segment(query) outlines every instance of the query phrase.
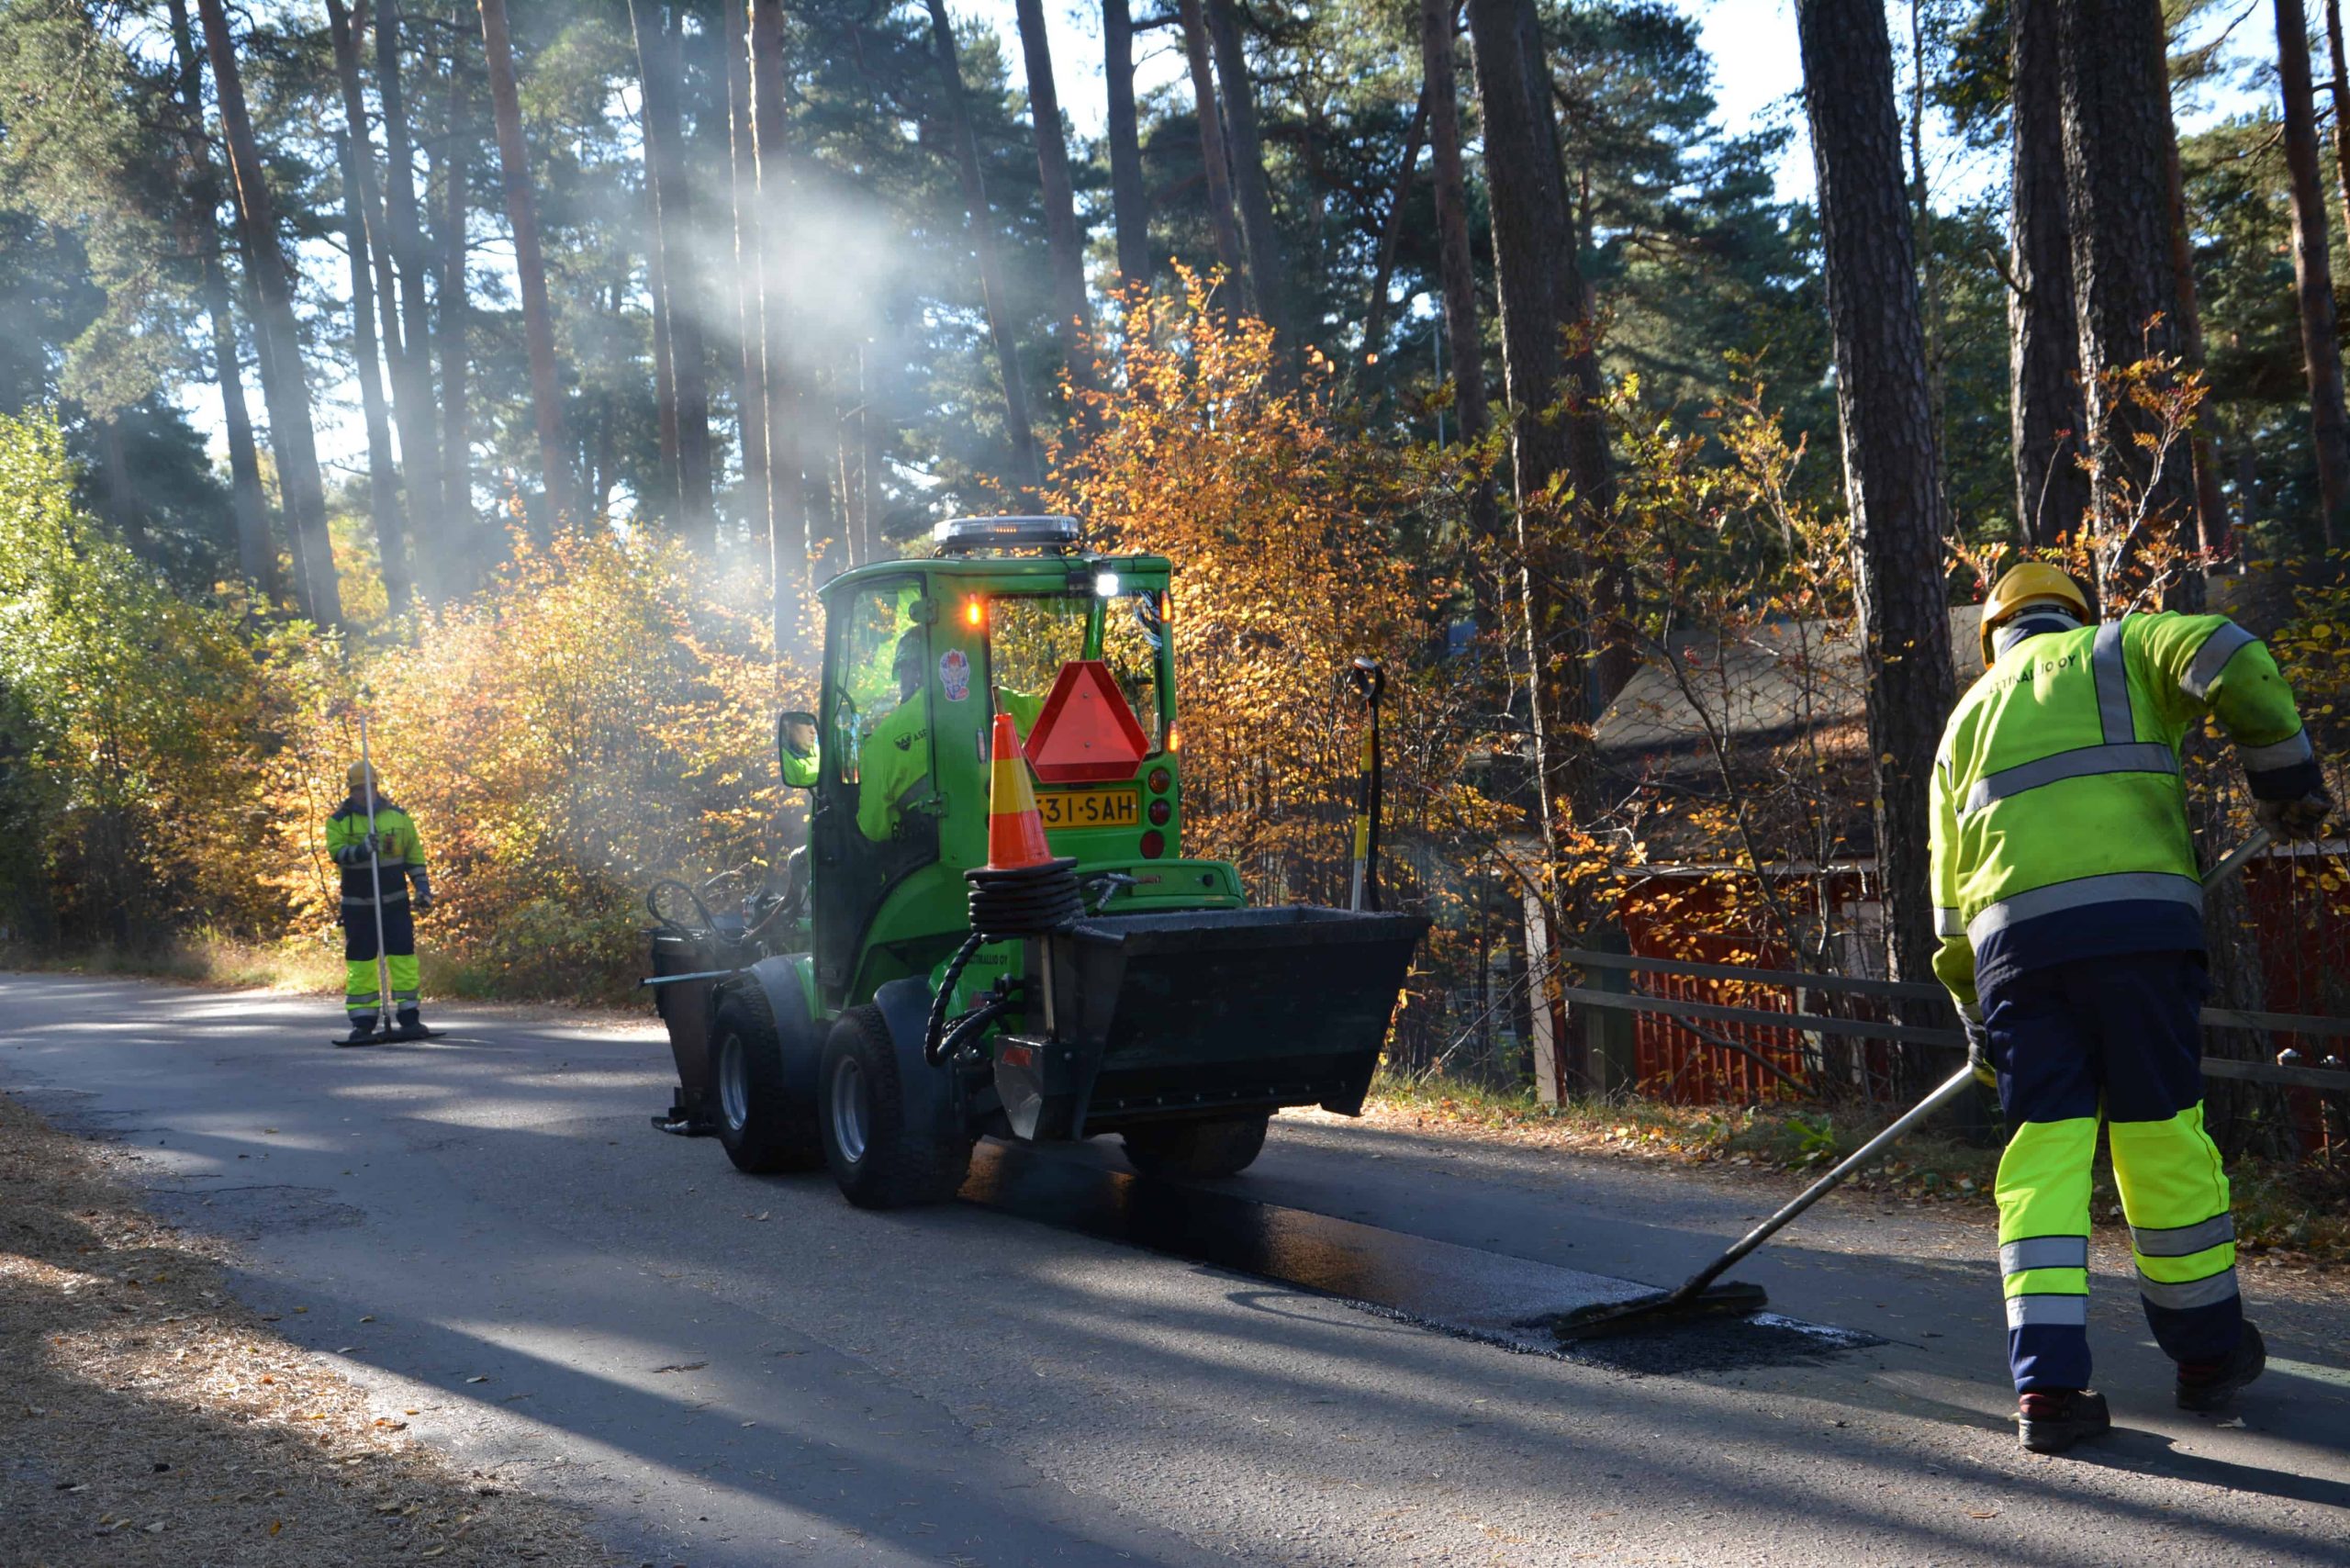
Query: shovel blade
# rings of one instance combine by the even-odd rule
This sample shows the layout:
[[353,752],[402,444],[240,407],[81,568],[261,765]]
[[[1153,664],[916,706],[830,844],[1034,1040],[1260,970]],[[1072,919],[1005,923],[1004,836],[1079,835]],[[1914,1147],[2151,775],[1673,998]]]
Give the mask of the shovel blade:
[[1666,1330],[1694,1322],[1748,1316],[1767,1306],[1767,1296],[1762,1286],[1738,1282],[1717,1284],[1685,1298],[1679,1291],[1659,1292],[1629,1301],[1595,1304],[1552,1317],[1548,1324],[1558,1339],[1565,1342]]

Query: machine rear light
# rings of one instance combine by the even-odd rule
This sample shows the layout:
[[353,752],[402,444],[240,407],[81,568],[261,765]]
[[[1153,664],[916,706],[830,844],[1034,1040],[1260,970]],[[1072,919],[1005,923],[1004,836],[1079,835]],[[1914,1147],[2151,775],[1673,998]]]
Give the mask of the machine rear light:
[[1164,800],[1156,800],[1150,802],[1147,810],[1148,819],[1153,825],[1163,826],[1170,820],[1171,809],[1169,803]]
[[1172,776],[1164,767],[1153,768],[1147,776],[1147,786],[1154,794],[1166,794],[1171,787]]
[[1144,857],[1153,859],[1160,858],[1165,855],[1166,846],[1165,835],[1155,828],[1144,834],[1140,842],[1141,852]]
[[975,596],[966,600],[965,618],[968,626],[976,629],[982,627],[985,618],[984,599]]

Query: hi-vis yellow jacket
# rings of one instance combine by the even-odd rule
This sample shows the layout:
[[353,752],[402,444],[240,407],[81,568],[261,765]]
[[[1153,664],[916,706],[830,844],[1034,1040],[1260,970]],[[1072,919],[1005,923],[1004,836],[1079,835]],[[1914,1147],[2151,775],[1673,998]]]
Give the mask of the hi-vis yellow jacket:
[[[412,817],[381,794],[375,800],[375,823],[379,846],[372,863],[380,879],[381,895],[386,905],[407,902],[411,879],[419,894],[430,901],[431,890],[422,846]],[[326,848],[341,871],[341,904],[346,912],[373,906],[377,884],[370,882],[371,857],[364,840],[370,823],[364,802],[355,796],[343,801],[327,822]]]
[[1979,1018],[1977,987],[1990,991],[2017,975],[2057,963],[2129,952],[2202,949],[2201,889],[2187,818],[2178,750],[2190,724],[2211,713],[2232,738],[2256,799],[2294,799],[2320,788],[2322,779],[2289,689],[2264,645],[2222,615],[2132,614],[2098,626],[2030,633],[2009,645],[1958,702],[1940,744],[1931,783],[1931,886],[1942,945],[1934,968],[1969,1018]]

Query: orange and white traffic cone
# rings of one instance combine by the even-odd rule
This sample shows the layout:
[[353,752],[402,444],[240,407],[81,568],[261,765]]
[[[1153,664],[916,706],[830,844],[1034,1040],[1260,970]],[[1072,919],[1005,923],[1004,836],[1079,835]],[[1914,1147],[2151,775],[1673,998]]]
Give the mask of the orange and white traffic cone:
[[1053,859],[1035,798],[1029,766],[1023,755],[1014,721],[1009,713],[998,713],[993,722],[987,870],[994,871],[1023,870],[1048,863]]

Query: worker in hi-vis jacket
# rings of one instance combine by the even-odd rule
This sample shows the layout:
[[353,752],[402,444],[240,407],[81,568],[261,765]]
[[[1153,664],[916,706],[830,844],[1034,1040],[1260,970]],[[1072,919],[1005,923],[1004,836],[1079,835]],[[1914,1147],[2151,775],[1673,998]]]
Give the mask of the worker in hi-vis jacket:
[[2332,806],[2290,690],[2264,645],[2223,616],[2141,612],[2096,624],[2079,586],[2055,567],[2028,563],[2004,575],[1983,608],[1984,674],[1957,703],[1939,746],[1930,784],[1932,892],[1942,945],[1935,967],[1964,1015],[1979,1073],[1996,1083],[2010,1132],[1996,1183],[2009,1345],[2023,1448],[2051,1453],[2110,1428],[2105,1397],[2091,1390],[2086,1320],[2092,1157],[2102,1121],[2132,1236],[2144,1311],[2157,1344],[2177,1364],[2177,1403],[2188,1410],[2216,1410],[2264,1369],[2265,1349],[2238,1296],[2228,1180],[2203,1121],[2199,1012],[2208,993],[2200,882],[2186,811],[2179,747],[2189,727],[2210,714],[2233,740],[2262,823],[2283,840],[2315,835]]
[[[326,838],[328,851],[341,871],[341,919],[345,937],[347,1013],[352,1044],[373,1038],[386,1000],[396,1014],[396,1037],[414,1039],[427,1036],[420,1014],[420,976],[411,911],[431,909],[433,896],[417,829],[410,815],[382,793],[380,778],[362,761],[349,768],[349,796],[328,820]],[[381,898],[381,932],[391,991],[389,1000],[379,995],[377,896]]]

